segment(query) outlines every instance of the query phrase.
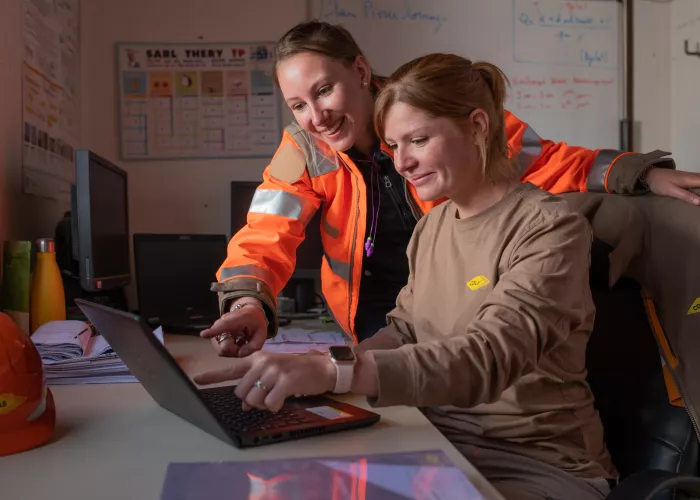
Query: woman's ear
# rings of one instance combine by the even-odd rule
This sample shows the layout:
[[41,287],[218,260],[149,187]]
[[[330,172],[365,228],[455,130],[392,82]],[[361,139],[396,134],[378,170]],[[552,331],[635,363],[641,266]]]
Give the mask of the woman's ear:
[[356,57],[353,63],[353,67],[357,69],[361,79],[361,83],[364,87],[368,87],[370,83],[371,77],[371,68],[368,61],[364,56],[361,55]]
[[471,129],[475,135],[481,140],[485,142],[489,135],[490,123],[488,114],[482,109],[476,108],[470,115],[470,121]]
[[482,109],[478,108],[473,110],[469,116],[470,130],[473,137],[474,144],[478,150],[481,164],[481,170],[482,176],[487,176],[488,158],[488,146],[489,128],[490,124],[488,114]]

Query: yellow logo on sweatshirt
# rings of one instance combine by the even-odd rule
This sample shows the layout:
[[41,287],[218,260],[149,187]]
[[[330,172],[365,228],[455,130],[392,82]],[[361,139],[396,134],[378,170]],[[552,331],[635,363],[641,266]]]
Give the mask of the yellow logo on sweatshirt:
[[490,281],[486,276],[480,275],[467,282],[466,285],[473,291],[478,289],[490,283]]
[[16,396],[10,393],[2,393],[0,396],[0,416],[7,414],[14,410],[22,404],[27,398],[22,396]]
[[696,314],[696,313],[700,313],[700,298],[699,296],[693,303],[688,311],[687,315]]

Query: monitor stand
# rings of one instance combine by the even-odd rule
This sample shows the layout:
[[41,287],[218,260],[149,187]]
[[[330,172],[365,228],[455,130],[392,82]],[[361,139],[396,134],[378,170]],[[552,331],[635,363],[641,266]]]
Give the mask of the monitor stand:
[[64,274],[63,279],[64,290],[66,302],[66,308],[67,318],[84,316],[80,309],[75,304],[75,299],[79,298],[124,311],[128,311],[128,303],[124,287],[117,288],[109,290],[94,292],[85,291],[80,285],[80,281],[78,277],[68,276]]

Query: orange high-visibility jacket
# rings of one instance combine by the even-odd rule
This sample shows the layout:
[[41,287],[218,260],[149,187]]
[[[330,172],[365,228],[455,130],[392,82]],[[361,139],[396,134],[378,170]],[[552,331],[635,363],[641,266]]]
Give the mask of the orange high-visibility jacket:
[[[268,314],[270,337],[277,332],[276,298],[293,274],[297,248],[303,240],[306,225],[323,202],[321,222],[321,236],[324,252],[321,267],[322,292],[335,320],[342,329],[356,340],[354,322],[358,302],[366,228],[367,192],[360,170],[344,152],[337,152],[293,123],[285,129],[281,143],[272,160],[263,173],[263,181],[256,191],[249,209],[246,226],[231,238],[226,259],[217,273],[217,281],[211,289],[219,293],[219,303],[222,314],[228,310],[231,301],[244,296],[254,297],[262,301]],[[591,150],[543,139],[526,123],[506,110],[506,133],[511,152],[511,157],[521,174],[521,181],[530,182],[553,193],[594,191],[627,194],[647,192],[641,177],[650,165],[673,167],[673,160],[661,158],[669,153],[657,152],[647,154],[625,153],[615,150]],[[440,202],[423,202],[418,198],[412,185],[405,183],[405,195],[417,219]],[[393,153],[383,143],[382,148],[388,155]]]

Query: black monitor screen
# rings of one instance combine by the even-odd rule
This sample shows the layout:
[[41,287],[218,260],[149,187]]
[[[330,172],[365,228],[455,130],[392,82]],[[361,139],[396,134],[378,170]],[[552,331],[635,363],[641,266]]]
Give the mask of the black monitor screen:
[[76,179],[75,188],[72,192],[72,215],[77,243],[81,287],[88,291],[97,291],[113,289],[125,286],[130,283],[129,225],[128,217],[127,172],[100,156],[89,150],[76,150]]
[[115,171],[105,166],[99,161],[95,159],[90,159],[90,193],[92,248],[93,270],[95,279],[124,275],[130,273],[127,195],[127,179]]
[[[321,259],[323,254],[320,230],[321,210],[319,209],[311,220],[307,225],[305,239],[297,249],[296,257],[297,259],[296,270],[318,270],[321,266]],[[252,199],[255,192],[259,185],[257,182],[231,182],[231,234],[234,235],[247,224],[247,216]]]
[[159,234],[134,234],[134,248],[137,288],[140,313],[148,319],[157,318],[161,320],[175,320],[196,316],[217,316],[219,311],[217,295],[210,291],[211,283],[216,281],[216,272],[226,258],[226,235],[181,235]]

